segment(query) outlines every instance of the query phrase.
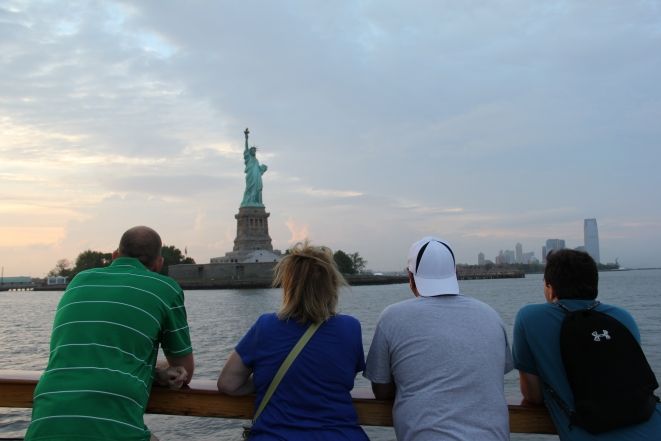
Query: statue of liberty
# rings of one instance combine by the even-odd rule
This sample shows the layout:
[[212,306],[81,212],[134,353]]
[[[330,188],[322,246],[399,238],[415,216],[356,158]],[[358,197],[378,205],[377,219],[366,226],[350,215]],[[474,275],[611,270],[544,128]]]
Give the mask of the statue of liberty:
[[243,153],[245,166],[245,180],[246,184],[243,199],[240,207],[264,207],[262,200],[262,191],[263,187],[262,178],[262,174],[267,170],[267,166],[263,164],[260,165],[256,157],[257,148],[253,146],[249,148],[248,139],[249,131],[247,127],[244,132],[245,136],[245,148]]

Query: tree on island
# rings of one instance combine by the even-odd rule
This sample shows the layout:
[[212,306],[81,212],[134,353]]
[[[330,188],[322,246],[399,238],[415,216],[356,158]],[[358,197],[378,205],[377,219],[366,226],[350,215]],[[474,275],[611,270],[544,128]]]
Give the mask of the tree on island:
[[[61,259],[57,261],[55,268],[48,272],[48,276],[64,276],[70,279],[80,272],[88,269],[108,266],[112,260],[112,253],[106,253],[98,251],[86,250],[77,256],[74,267],[68,259]],[[174,246],[162,246],[162,255],[164,259],[164,264],[161,273],[166,275],[169,265],[188,263],[194,264],[195,262],[192,258],[185,256],[179,249]]]
[[181,250],[171,245],[163,245],[161,254],[164,260],[163,267],[161,271],[161,274],[167,275],[169,266],[179,264],[195,264],[195,260],[190,257],[184,255]]
[[355,271],[355,273],[359,273],[363,272],[367,264],[366,260],[360,256],[358,252],[356,252],[348,255],[351,259],[353,268]]
[[61,259],[57,261],[55,268],[49,271],[47,275],[50,277],[58,276],[67,277],[72,277],[73,273],[73,268],[71,262],[67,259]]
[[78,255],[74,269],[74,275],[82,271],[89,269],[108,266],[112,260],[112,253],[106,253],[98,251],[86,250]]
[[339,271],[343,274],[347,274],[351,275],[356,274],[364,270],[367,263],[367,261],[360,256],[358,252],[348,254],[341,250],[337,250],[333,255],[334,259]]
[[78,255],[73,266],[68,259],[61,259],[57,261],[55,268],[48,272],[48,276],[60,276],[72,278],[77,274],[82,271],[93,268],[102,267],[109,265],[112,259],[112,255],[113,254],[90,250],[86,250]]

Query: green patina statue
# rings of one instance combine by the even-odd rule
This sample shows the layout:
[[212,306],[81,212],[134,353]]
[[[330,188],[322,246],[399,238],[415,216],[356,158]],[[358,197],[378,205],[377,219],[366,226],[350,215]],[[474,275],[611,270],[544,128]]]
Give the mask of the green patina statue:
[[264,207],[262,200],[262,188],[263,190],[262,174],[267,170],[267,166],[263,164],[260,165],[256,157],[257,148],[253,146],[249,148],[248,139],[249,131],[247,127],[244,132],[245,136],[245,148],[243,153],[245,166],[245,175],[246,184],[241,207]]

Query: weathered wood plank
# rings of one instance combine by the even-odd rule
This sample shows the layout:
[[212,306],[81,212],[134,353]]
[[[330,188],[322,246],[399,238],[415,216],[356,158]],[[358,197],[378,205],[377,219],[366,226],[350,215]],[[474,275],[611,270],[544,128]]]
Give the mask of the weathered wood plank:
[[[160,387],[154,387],[147,408],[148,413],[226,418],[235,419],[251,419],[254,411],[254,396],[234,397],[221,394],[216,390],[215,382],[208,380],[193,380],[188,388],[175,391]],[[31,408],[33,391],[41,373],[34,371],[0,371],[0,407]],[[509,401],[510,429],[512,433],[556,434],[555,429],[544,406],[524,405]],[[392,402],[388,401],[376,400],[368,388],[356,388],[352,393],[354,406],[357,412],[360,424],[366,426],[392,426]]]

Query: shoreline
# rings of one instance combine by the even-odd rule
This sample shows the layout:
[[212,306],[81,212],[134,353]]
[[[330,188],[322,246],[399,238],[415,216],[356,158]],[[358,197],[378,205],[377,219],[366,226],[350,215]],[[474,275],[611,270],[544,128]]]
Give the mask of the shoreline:
[[[232,289],[265,289],[272,288],[272,278],[239,279],[214,279],[201,281],[197,280],[177,280],[182,289],[187,290]],[[392,275],[356,274],[358,275],[344,275],[349,286],[379,285],[402,284],[408,284],[408,276],[404,274]],[[505,279],[514,278],[525,278],[525,273],[521,271],[463,271],[459,268],[457,276],[459,280]],[[0,287],[0,291],[62,291],[66,290],[66,285],[39,285],[33,284],[25,287]]]
[[[271,278],[257,278],[251,280],[213,279],[204,281],[194,280],[176,280],[184,290],[221,289],[256,289],[271,288]],[[525,272],[521,270],[475,270],[463,268],[458,265],[457,272],[458,280],[473,280],[519,278],[525,278],[526,274],[543,274],[543,271],[537,272]],[[405,274],[393,275],[372,275],[361,274],[357,275],[343,275],[350,286],[399,284],[408,283],[408,279]],[[5,284],[0,286],[0,292],[35,291],[64,291],[68,285],[43,285],[35,283],[25,285]],[[632,268],[602,269],[598,272],[645,271],[652,270],[661,270],[661,267],[647,267],[643,268]]]

